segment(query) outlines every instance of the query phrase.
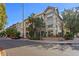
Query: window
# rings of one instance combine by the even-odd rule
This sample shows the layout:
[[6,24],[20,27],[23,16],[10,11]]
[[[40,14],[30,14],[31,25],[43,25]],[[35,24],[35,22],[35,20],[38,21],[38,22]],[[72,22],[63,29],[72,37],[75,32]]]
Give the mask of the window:
[[49,15],[54,13],[51,11],[45,14]]
[[53,18],[51,17],[47,17],[47,24],[49,25],[53,24]]
[[52,17],[53,15],[53,13],[49,13],[48,15],[47,13],[47,17]]
[[54,27],[53,26],[53,24],[49,25],[48,24],[48,28]]

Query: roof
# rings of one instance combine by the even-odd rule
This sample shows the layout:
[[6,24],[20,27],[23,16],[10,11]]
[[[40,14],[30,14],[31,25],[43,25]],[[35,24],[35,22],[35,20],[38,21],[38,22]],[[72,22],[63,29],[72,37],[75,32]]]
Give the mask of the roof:
[[49,6],[45,9],[44,13],[45,12],[49,9],[51,9],[56,10],[54,9],[58,7],[53,7]]
[[[52,10],[59,9],[56,7],[48,6],[45,10],[40,13],[36,14],[35,15],[35,16],[39,16],[45,13],[48,9],[52,9]],[[64,19],[63,18],[61,14],[59,14],[59,11],[57,15],[60,19]],[[24,22],[28,22],[28,18],[23,21]],[[57,10],[57,11],[58,11],[59,10]]]
[[62,20],[63,18],[63,17],[60,13],[59,15]]

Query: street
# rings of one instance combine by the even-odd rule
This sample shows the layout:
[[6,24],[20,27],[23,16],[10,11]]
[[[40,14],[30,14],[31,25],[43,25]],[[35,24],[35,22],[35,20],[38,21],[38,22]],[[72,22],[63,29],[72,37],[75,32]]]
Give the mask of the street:
[[[45,55],[50,56],[54,56],[55,55],[56,56],[69,55],[67,56],[72,55],[79,55],[79,47],[78,38],[76,41],[74,42],[77,42],[72,44],[70,43],[74,41],[57,41],[45,40],[35,40],[37,41],[33,40],[30,40],[26,39],[28,40],[20,39],[16,39],[18,40],[12,39],[1,38],[0,41],[0,47],[4,49],[6,51],[6,55],[9,56],[47,56]],[[65,44],[63,44],[63,42],[67,43]]]

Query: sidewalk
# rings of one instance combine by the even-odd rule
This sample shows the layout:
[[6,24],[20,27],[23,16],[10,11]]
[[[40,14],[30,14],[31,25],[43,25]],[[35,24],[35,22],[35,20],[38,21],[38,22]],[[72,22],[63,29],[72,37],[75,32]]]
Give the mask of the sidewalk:
[[65,40],[64,38],[60,37],[45,37],[47,38],[43,38],[43,40],[55,40],[53,41]]
[[72,40],[51,40],[53,39],[49,40],[50,39],[44,40],[27,40],[25,41],[29,41],[41,43],[73,43],[78,44],[79,42],[79,38],[75,38]]

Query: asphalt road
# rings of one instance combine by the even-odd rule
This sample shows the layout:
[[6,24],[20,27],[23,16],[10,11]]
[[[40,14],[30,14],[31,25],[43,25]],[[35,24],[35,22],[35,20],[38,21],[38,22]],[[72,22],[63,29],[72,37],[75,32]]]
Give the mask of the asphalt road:
[[[16,41],[15,39],[6,39],[6,38],[0,38],[0,48],[4,48],[5,51],[6,51],[6,53],[8,56],[28,56],[29,55],[29,56],[33,56],[34,55],[34,56],[37,56],[38,55],[40,56],[40,55],[72,55],[72,52],[74,55],[79,55],[79,54],[76,53],[76,52],[79,52],[79,43],[78,43],[79,41],[78,41],[78,37],[77,40],[74,40],[74,41],[51,41],[51,40],[50,41],[49,40],[36,40],[35,42],[34,40],[24,40],[24,39],[17,39]],[[64,53],[64,51],[63,50],[68,48],[69,49],[70,48],[70,50],[68,52],[71,51],[71,54],[67,54],[67,53],[66,54],[61,54],[61,53]],[[51,52],[51,51],[54,51],[52,48],[55,47],[55,51],[56,49],[60,49],[58,50],[59,51],[59,53],[57,51],[56,52]],[[76,42],[77,43],[71,44],[71,42]],[[78,50],[76,52],[73,52],[73,50]],[[63,44],[63,42],[66,42],[66,44]],[[67,42],[70,42],[70,44],[69,43],[67,44]],[[62,43],[60,44],[60,43]],[[59,46],[59,45],[61,45]],[[58,44],[58,45],[57,45]],[[51,50],[50,50],[51,49]],[[67,51],[66,52],[67,52]],[[75,54],[76,53],[76,54]]]

